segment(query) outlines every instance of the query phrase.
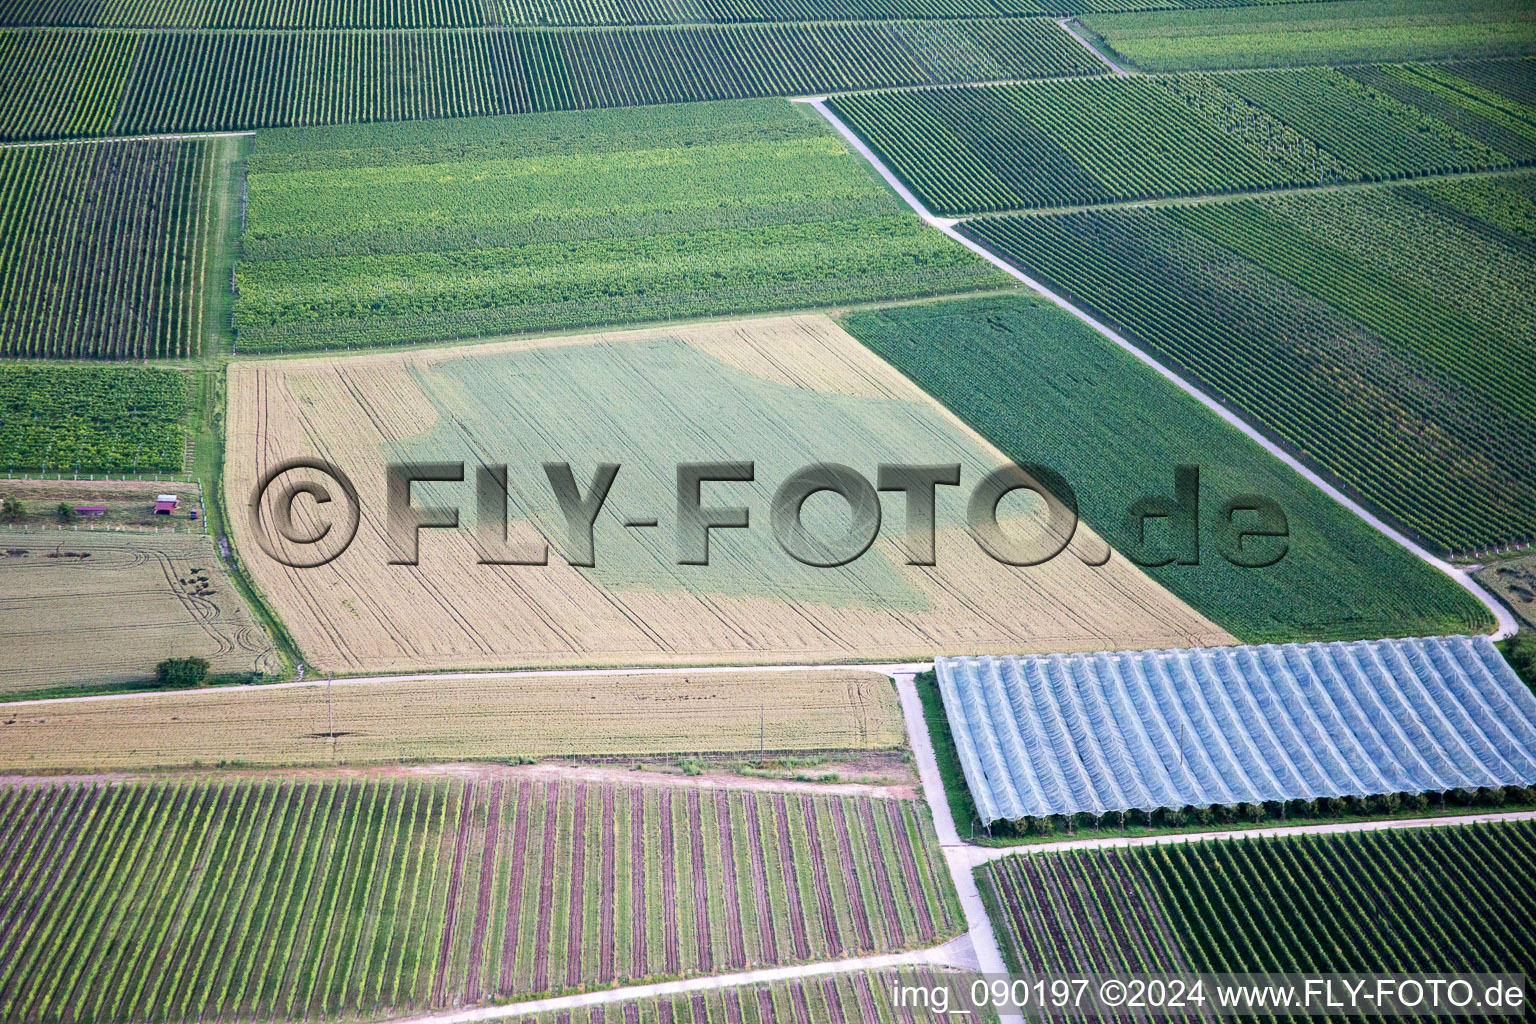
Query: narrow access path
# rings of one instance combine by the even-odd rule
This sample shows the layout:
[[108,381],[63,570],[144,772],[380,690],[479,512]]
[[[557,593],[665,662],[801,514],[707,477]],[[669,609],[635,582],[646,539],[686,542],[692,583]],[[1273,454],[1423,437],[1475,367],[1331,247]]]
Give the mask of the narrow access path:
[[966,847],[971,864],[975,865],[1014,855],[1148,846],[1249,838],[1278,838],[1301,835],[1321,835],[1401,829],[1461,826],[1475,824],[1534,820],[1536,811],[1515,811],[1409,819],[1397,819],[1184,833],[1139,837],[1106,837],[1095,839],[1074,840],[1008,847]]
[[1499,641],[1513,635],[1519,629],[1514,617],[1503,605],[1460,568],[1440,559],[1350,498],[1216,400],[1195,387],[1114,330],[1008,262],[955,230],[955,220],[936,217],[853,131],[826,106],[824,97],[797,99],[813,106],[916,212],[926,222],[1085,323],[1179,388],[1265,449],[1319,489],[1382,534],[1443,573],[1474,596],[1493,615],[1497,624],[1492,638]]
[[0,143],[0,148],[20,148],[119,142],[169,140],[189,140],[251,136],[256,134],[254,130],[236,131],[176,133],[70,138],[66,139],[13,141]]
[[367,684],[384,684],[415,681],[476,679],[480,680],[540,677],[568,677],[602,675],[663,675],[847,670],[872,672],[887,675],[900,670],[924,671],[932,667],[932,662],[895,664],[860,664],[856,663],[742,666],[661,667],[440,672],[423,672],[389,675],[342,677],[315,676],[292,681],[172,690],[138,690],[110,693],[0,701],[0,708],[137,699],[173,698],[178,695],[265,692],[288,689]]
[[609,989],[573,995],[547,998],[395,1019],[392,1024],[459,1024],[533,1015],[663,996],[686,994],[782,981],[791,981],[834,974],[916,966],[969,967],[961,939],[943,945],[915,951],[771,968]]
[[[925,798],[930,810],[937,836],[966,918],[968,933],[978,968],[984,974],[1006,975],[1007,971],[990,917],[980,896],[975,877],[974,849],[961,841],[950,810],[919,695],[916,690],[913,670],[892,672],[900,698],[909,741],[917,766]],[[1002,1021],[1022,1020],[1020,1016],[1003,1014]]]
[[1057,25],[1092,54],[1099,61],[1108,67],[1114,75],[1122,77],[1129,77],[1132,73],[1118,65],[1081,35],[1071,25],[1072,18],[1061,18],[1056,20]]

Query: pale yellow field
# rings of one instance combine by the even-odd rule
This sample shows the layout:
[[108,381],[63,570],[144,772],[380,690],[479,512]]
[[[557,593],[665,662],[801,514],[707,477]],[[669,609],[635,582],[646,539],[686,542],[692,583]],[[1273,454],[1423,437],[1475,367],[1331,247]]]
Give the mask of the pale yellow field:
[[81,531],[0,534],[0,660],[0,693],[23,693],[57,686],[130,682],[153,677],[156,664],[165,658],[199,656],[210,660],[214,672],[277,672],[281,667],[271,643],[221,569],[211,540],[202,534]]
[[[476,760],[574,755],[658,755],[747,751],[880,750],[902,746],[905,737],[899,701],[890,678],[871,671],[840,670],[550,675],[463,679],[438,677],[396,682],[366,682],[168,692],[117,699],[54,702],[0,707],[0,772],[129,770],[233,762],[255,766],[303,765],[344,760],[350,764],[400,760]],[[327,735],[334,720],[335,746]]]
[[[962,528],[965,496],[982,475],[1005,460],[936,403],[823,316],[804,316],[373,355],[238,363],[230,366],[226,490],[230,509],[247,509],[261,474],[295,455],[322,457],[348,473],[362,496],[361,526],[343,555],[321,568],[291,569],[265,555],[245,514],[231,516],[241,557],[312,666],[339,673],[442,668],[784,663],[929,658],[935,654],[1069,651],[1230,643],[1232,638],[1116,555],[1098,569],[1069,554],[1032,568],[1012,568],[989,559]],[[835,571],[801,566],[775,547],[767,519],[772,490],[793,471],[814,461],[845,462],[873,480],[879,462],[962,463],[962,488],[942,489],[936,567],[909,567],[899,545],[906,519],[901,494],[883,494],[884,526],[872,550]],[[748,505],[753,528],[713,533],[710,567],[677,566],[674,538],[676,462],[749,459],[757,464],[756,482],[706,486],[705,504]],[[384,531],[384,464],[403,460],[467,462],[465,483],[417,486],[415,505],[457,504],[462,529],[422,531],[419,566],[392,565]],[[541,467],[546,460],[569,461],[584,490],[598,461],[623,465],[597,526],[597,567],[576,569],[559,558],[565,530]],[[551,539],[549,566],[483,566],[473,533],[475,465],[480,461],[509,466],[510,537]],[[308,530],[319,518],[308,498],[296,503],[296,521]],[[1091,553],[1104,545],[1081,526],[1073,547]],[[656,529],[628,528],[626,518],[659,517]]]

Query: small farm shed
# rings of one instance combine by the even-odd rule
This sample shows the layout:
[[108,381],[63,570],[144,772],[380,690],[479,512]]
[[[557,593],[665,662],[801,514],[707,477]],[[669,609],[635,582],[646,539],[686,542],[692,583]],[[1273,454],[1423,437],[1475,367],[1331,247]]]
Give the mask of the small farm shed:
[[154,513],[158,515],[170,515],[175,511],[178,505],[178,499],[176,495],[172,494],[162,494],[157,497]]
[[107,506],[103,505],[78,505],[73,508],[74,513],[78,516],[84,518],[97,518],[104,517],[107,511]]

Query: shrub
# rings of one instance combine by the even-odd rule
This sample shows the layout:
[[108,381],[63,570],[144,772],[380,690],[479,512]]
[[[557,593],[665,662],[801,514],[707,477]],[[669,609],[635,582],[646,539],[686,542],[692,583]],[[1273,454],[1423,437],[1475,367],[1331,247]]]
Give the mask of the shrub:
[[65,502],[60,502],[56,508],[56,516],[61,523],[67,523],[72,521],[77,517],[73,507]]
[[204,685],[209,680],[210,664],[206,659],[198,657],[165,659],[156,666],[156,677],[160,686],[170,688],[192,687]]

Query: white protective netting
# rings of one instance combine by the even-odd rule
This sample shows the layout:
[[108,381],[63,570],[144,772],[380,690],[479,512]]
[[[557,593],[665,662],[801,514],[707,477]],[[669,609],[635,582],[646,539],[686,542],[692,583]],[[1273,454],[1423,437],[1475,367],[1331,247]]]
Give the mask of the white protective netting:
[[1072,813],[1421,792],[1536,783],[1536,700],[1485,636],[1016,657],[939,658],[935,670],[960,757],[981,821]]

